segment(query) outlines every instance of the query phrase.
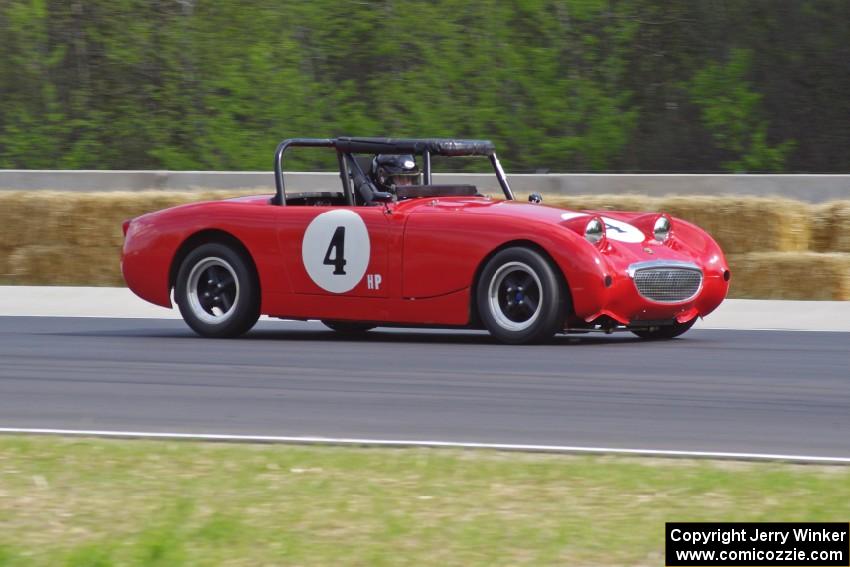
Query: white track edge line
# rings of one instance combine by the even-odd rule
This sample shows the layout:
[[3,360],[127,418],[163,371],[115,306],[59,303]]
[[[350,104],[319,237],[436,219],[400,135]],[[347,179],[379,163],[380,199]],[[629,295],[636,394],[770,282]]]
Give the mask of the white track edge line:
[[188,440],[220,442],[263,443],[357,446],[445,448],[558,453],[627,455],[639,456],[761,461],[782,461],[806,463],[817,463],[850,465],[850,457],[832,457],[759,453],[640,449],[524,444],[437,441],[427,440],[390,440],[382,439],[309,436],[288,436],[155,432],[30,428],[0,427],[0,434],[58,435],[88,437]]

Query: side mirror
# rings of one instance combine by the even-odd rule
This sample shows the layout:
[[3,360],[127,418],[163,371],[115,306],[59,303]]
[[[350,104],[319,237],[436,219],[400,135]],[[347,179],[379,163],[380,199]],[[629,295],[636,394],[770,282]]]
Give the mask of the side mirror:
[[539,204],[543,202],[543,198],[541,194],[536,192],[529,195],[528,200],[530,203]]

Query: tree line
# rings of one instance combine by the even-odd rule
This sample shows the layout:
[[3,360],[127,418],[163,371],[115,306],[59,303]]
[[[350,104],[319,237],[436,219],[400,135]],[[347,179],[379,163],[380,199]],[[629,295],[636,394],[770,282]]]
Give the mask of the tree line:
[[[513,171],[794,172],[847,172],[850,166],[850,3],[845,0],[709,0],[670,2],[663,0],[370,0],[0,0],[0,168],[269,170],[275,143],[286,137],[352,135],[489,138],[496,142],[505,166]],[[307,153],[294,165],[300,168],[326,167],[320,157]]]

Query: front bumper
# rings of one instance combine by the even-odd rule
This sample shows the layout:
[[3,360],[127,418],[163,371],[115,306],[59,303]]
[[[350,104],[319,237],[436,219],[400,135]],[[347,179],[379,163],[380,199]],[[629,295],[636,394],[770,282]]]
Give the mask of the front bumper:
[[731,275],[725,263],[708,267],[685,261],[661,259],[630,264],[626,269],[612,275],[611,285],[606,288],[597,290],[596,296],[600,300],[596,309],[576,313],[576,320],[570,322],[571,325],[591,325],[600,320],[615,322],[620,325],[635,327],[653,326],[665,322],[685,323],[696,317],[710,314],[723,300],[727,295]]

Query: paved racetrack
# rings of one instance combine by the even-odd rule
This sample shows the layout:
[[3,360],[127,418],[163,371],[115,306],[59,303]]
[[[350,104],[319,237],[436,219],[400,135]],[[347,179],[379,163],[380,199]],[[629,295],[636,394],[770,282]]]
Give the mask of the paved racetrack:
[[345,340],[318,324],[264,321],[244,339],[222,341],[197,338],[178,320],[20,317],[0,317],[0,427],[48,428],[339,437],[613,447],[639,449],[743,452],[850,457],[850,337],[849,333],[694,330],[674,342],[644,342],[629,335],[562,337],[547,346],[515,347],[496,344],[485,333],[380,329],[359,340]]

